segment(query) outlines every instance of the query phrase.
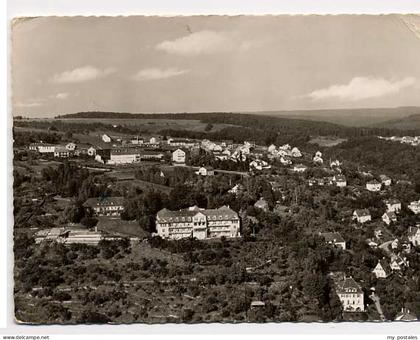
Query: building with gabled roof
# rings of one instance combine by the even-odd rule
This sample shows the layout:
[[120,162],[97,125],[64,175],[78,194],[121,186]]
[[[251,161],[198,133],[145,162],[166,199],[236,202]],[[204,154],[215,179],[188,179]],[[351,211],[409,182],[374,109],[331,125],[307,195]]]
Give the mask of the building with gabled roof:
[[418,320],[417,316],[408,309],[403,307],[399,313],[396,316],[394,320],[397,321],[418,321]]
[[108,197],[90,198],[85,201],[83,205],[86,208],[91,208],[95,214],[95,215],[100,216],[119,216],[124,209],[124,197]]
[[420,198],[418,201],[414,201],[410,203],[407,207],[415,214],[419,214],[420,212]]
[[420,227],[416,226],[417,227],[411,226],[408,229],[407,233],[407,237],[409,241],[414,245],[412,246],[419,246],[420,244]]
[[354,211],[353,216],[353,220],[358,220],[356,221],[360,223],[364,223],[370,221],[371,221],[371,215],[368,209],[358,209]]
[[397,217],[395,213],[396,212],[390,211],[383,213],[382,218],[383,222],[389,225],[392,223],[398,222],[397,221]]
[[401,203],[398,199],[392,198],[388,200],[386,200],[384,202],[387,208],[387,211],[397,212],[401,210]]
[[382,184],[375,179],[372,180],[367,182],[366,185],[366,189],[369,191],[373,192],[377,192],[381,190]]
[[346,242],[339,232],[325,232],[324,233],[320,233],[320,236],[324,238],[326,243],[333,245],[344,250],[346,249]]
[[156,227],[158,235],[163,238],[176,239],[194,237],[198,239],[219,238],[223,236],[228,237],[240,237],[240,220],[238,214],[227,206],[223,206],[217,209],[202,209],[195,206],[189,208],[176,211],[172,211],[165,208],[158,212],[156,218]]
[[364,294],[362,289],[358,283],[350,276],[346,276],[344,272],[334,272],[329,275],[332,280],[333,280],[336,293],[338,296],[345,312],[362,312],[365,310],[364,303]]
[[268,202],[262,197],[254,204],[254,208],[255,207],[264,211],[268,211],[269,207]]
[[385,259],[380,259],[377,264],[373,270],[373,274],[378,278],[386,278],[390,275],[392,274],[392,270],[389,264]]

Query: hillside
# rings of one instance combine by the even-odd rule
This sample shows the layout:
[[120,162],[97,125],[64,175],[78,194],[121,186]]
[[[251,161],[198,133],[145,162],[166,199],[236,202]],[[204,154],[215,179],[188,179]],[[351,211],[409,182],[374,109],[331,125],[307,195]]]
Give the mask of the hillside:
[[391,129],[410,130],[416,130],[420,132],[420,114],[414,114],[404,118],[388,120],[387,121],[372,125],[372,127]]
[[[243,112],[237,112],[241,114],[287,118],[314,121],[319,121],[342,125],[352,127],[389,127],[380,125],[389,121],[403,119],[410,116],[416,115],[420,115],[420,107],[406,107],[386,108],[334,109],[312,110],[291,110]],[[56,117],[60,119],[77,118],[103,118],[110,119],[114,118],[125,119],[200,119],[204,116],[215,115],[222,115],[227,113],[204,112],[200,113],[163,113],[159,114],[145,113],[137,113],[139,114],[120,112],[79,112],[79,113],[60,115]],[[405,124],[402,124],[398,129],[404,129]],[[412,129],[408,123],[407,128]],[[388,128],[393,128],[392,125]]]

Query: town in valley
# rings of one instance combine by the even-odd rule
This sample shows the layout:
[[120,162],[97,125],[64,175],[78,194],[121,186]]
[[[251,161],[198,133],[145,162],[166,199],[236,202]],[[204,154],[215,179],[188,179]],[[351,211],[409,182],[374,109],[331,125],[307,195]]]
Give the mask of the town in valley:
[[[327,321],[370,321],[417,320],[420,313],[419,251],[420,247],[420,136],[406,131],[349,128],[338,125],[252,115],[222,114],[154,115],[153,120],[133,114],[121,122],[117,113],[88,112],[48,119],[14,118],[14,127],[15,303],[16,319],[28,323],[233,322]],[[182,129],[182,124],[195,124],[195,131]],[[318,135],[305,134],[308,123]]]

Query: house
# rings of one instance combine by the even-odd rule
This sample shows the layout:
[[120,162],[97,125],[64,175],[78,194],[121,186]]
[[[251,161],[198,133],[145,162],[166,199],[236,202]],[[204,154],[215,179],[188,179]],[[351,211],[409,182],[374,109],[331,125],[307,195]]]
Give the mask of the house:
[[392,181],[391,178],[386,175],[380,175],[380,177],[381,183],[385,186],[390,186]]
[[140,162],[140,150],[136,148],[113,148],[110,152],[110,158],[107,163],[108,164],[113,164],[117,165],[122,164],[129,164],[136,163]]
[[228,160],[230,156],[230,153],[228,154],[223,151],[224,152],[216,151],[218,152],[213,152],[213,157],[214,155],[215,159],[220,160]]
[[354,211],[353,216],[353,220],[357,220],[358,223],[364,223],[370,221],[371,221],[371,217],[370,213],[368,209],[358,209]]
[[108,135],[107,134],[103,134],[101,137],[102,141],[106,143],[108,143],[112,142],[112,138]]
[[265,169],[270,169],[271,167],[266,161],[258,159],[255,160],[253,160],[249,165],[251,171],[252,169],[261,171]]
[[55,147],[54,153],[54,157],[61,158],[68,158],[70,155],[70,151],[64,146],[59,145]]
[[409,209],[415,214],[419,214],[420,212],[420,198],[418,201],[414,201],[412,202],[408,205],[408,209]]
[[87,199],[83,205],[85,208],[89,208],[93,210],[94,214],[98,216],[119,216],[124,209],[124,204],[123,206],[124,198],[122,197],[100,197],[98,198],[91,198]]
[[254,205],[254,207],[255,207],[264,211],[268,211],[269,207],[268,203],[264,198],[260,198]]
[[390,211],[389,212],[385,212],[382,216],[382,220],[388,225],[389,225],[393,222],[397,222],[397,217],[395,213],[396,212]]
[[388,199],[390,200],[386,200],[385,203],[388,212],[395,212],[395,213],[401,210],[401,203],[399,200],[395,199]]
[[291,156],[296,158],[301,157],[302,157],[302,153],[300,151],[297,147],[293,147],[295,148],[292,148],[291,152]]
[[181,165],[181,166],[185,165],[186,157],[186,152],[181,149],[176,149],[172,154],[172,158],[173,164],[177,166],[177,165]]
[[334,175],[334,180],[336,184],[337,187],[346,187],[347,183],[346,178],[344,175],[336,175],[335,177]]
[[329,274],[333,281],[336,293],[337,294],[345,312],[362,312],[365,310],[364,303],[364,295],[363,291],[360,286],[351,276],[347,276],[342,272],[335,272]]
[[237,184],[227,192],[229,193],[237,195],[245,189],[243,185],[241,184]]
[[394,239],[391,243],[391,247],[393,250],[397,249],[399,245],[399,241],[397,237],[396,239]]
[[291,159],[285,156],[281,156],[280,161],[283,165],[291,165],[292,163]]
[[344,250],[346,249],[346,243],[344,239],[339,232],[326,232],[324,233],[320,233],[320,236],[324,238],[326,243],[329,244],[330,244],[338,248],[340,248]]
[[205,176],[213,176],[214,174],[214,169],[212,167],[208,166],[204,167],[200,167],[197,172],[194,172],[198,175]]
[[87,153],[89,156],[93,156],[93,158],[96,154],[96,150],[95,147],[92,146],[87,149]]
[[174,239],[193,237],[200,239],[227,237],[240,237],[240,220],[238,214],[227,206],[223,206],[217,209],[201,209],[195,206],[189,208],[176,211],[171,211],[165,208],[158,212],[156,218],[156,227],[158,235],[163,238]]
[[258,301],[252,301],[250,307],[252,309],[256,309],[263,308],[265,307],[265,303],[262,301],[256,300]]
[[323,164],[323,160],[322,158],[318,156],[314,156],[313,161],[314,163],[319,164]]
[[393,257],[391,261],[390,266],[393,271],[401,271],[403,267],[408,267],[409,265],[409,264],[406,258],[402,258],[398,255],[399,256],[393,256]]
[[409,309],[403,307],[399,313],[396,316],[394,320],[397,321],[418,321],[418,319],[415,314],[410,311]]
[[268,152],[270,153],[274,153],[272,152],[276,151],[276,146],[273,144],[271,144],[268,148]]
[[140,136],[136,136],[136,137],[131,138],[130,143],[134,145],[142,145],[144,143],[144,139],[139,137]]
[[54,153],[56,145],[52,144],[44,143],[40,142],[42,143],[35,143],[30,145],[30,149],[32,150],[36,150],[40,153]]
[[167,140],[167,144],[171,146],[182,147],[187,148],[191,148],[198,145],[197,141],[193,140],[186,139],[180,138],[170,138]]
[[381,188],[382,184],[376,180],[375,179],[366,183],[366,189],[369,191],[373,192],[377,192],[381,190]]
[[410,226],[408,229],[407,233],[407,237],[410,242],[411,242],[413,246],[420,246],[420,227],[416,226],[417,227]]
[[70,151],[75,151],[76,147],[76,144],[72,142],[68,143],[65,146],[66,149]]
[[302,164],[298,164],[294,166],[293,169],[294,172],[302,173],[306,171],[307,170],[307,166],[306,166]]
[[387,278],[392,272],[390,265],[388,263],[385,258],[380,260],[379,260],[376,266],[372,271],[376,278]]

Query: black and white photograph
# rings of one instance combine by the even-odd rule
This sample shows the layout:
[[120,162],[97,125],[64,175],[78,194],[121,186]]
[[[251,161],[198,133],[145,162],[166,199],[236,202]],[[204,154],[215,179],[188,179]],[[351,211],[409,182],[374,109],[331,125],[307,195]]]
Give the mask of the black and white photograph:
[[242,324],[295,323],[309,324],[366,323],[416,323],[420,317],[420,14],[357,15],[132,15],[124,16],[21,16],[11,21],[11,83],[13,202],[13,319],[21,325],[152,324]]

